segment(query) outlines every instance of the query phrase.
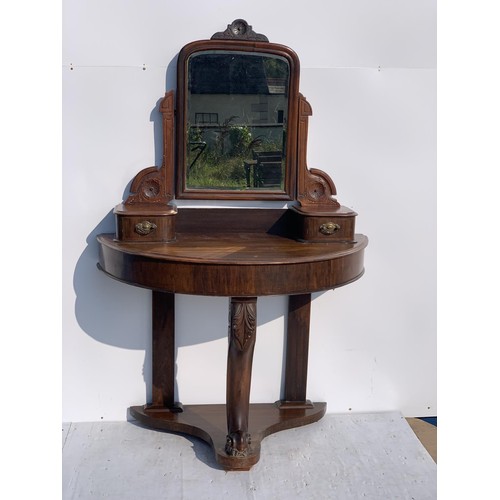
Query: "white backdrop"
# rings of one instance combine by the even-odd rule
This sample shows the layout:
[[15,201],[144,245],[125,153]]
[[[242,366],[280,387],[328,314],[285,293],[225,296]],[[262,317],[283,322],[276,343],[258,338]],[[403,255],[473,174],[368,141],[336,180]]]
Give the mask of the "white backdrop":
[[[287,1],[199,1],[65,0],[63,23],[63,240],[63,421],[125,420],[128,406],[145,403],[150,394],[150,292],[111,280],[97,270],[96,234],[115,231],[112,209],[126,196],[128,185],[138,170],[161,162],[161,129],[157,103],[175,84],[175,59],[180,48],[190,41],[208,38],[236,18],[243,18],[271,40],[294,48],[301,61],[300,90],[312,105],[313,113],[309,123],[308,165],[326,171],[336,182],[339,202],[358,211],[357,231],[369,236],[364,278],[346,287],[313,296],[308,386],[308,399],[328,402],[328,412],[401,410],[406,416],[436,415],[436,6],[434,0],[310,0],[304,6]],[[184,404],[224,402],[227,337],[227,299],[176,296],[178,397]],[[285,297],[271,297],[258,300],[258,327],[251,396],[253,402],[272,402],[279,398],[282,368]]]

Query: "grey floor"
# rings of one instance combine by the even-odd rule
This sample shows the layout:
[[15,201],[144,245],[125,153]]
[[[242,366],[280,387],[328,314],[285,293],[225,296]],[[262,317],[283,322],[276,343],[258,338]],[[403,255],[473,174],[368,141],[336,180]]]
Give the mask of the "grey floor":
[[210,447],[198,439],[147,429],[134,422],[67,423],[63,425],[63,500],[105,498],[126,500],[171,499],[203,500],[231,498],[236,499],[314,499],[425,500],[436,499],[436,464],[400,413],[383,413],[336,415],[328,414],[318,422],[304,427],[283,431],[267,437],[262,443],[261,460],[249,472],[225,472],[215,463]]

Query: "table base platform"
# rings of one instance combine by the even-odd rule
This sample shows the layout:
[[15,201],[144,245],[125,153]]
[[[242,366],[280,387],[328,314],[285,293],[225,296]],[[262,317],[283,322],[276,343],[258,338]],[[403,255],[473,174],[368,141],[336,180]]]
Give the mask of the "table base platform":
[[134,406],[130,408],[130,414],[144,425],[151,428],[190,435],[201,439],[208,443],[213,449],[217,463],[226,470],[248,470],[259,461],[260,455],[261,442],[266,436],[280,431],[305,425],[318,421],[325,415],[327,405],[323,402],[307,403],[302,406],[296,403],[292,405],[279,401],[275,403],[263,404],[250,404],[249,411],[249,433],[251,437],[251,445],[244,456],[231,456],[226,452],[227,428],[226,404],[200,405],[187,405],[183,407],[183,411],[153,408],[148,410],[148,406]]

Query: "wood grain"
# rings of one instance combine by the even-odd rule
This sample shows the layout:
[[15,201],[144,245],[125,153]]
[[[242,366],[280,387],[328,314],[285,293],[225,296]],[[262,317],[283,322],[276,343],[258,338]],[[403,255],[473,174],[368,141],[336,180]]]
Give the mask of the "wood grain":
[[363,273],[363,253],[368,241],[364,235],[356,235],[357,242],[352,244],[332,243],[305,244],[277,236],[264,234],[237,234],[185,235],[179,234],[176,242],[169,244],[116,242],[112,235],[98,235],[100,250],[99,262],[101,269],[116,279],[135,285],[167,292],[201,295],[232,296],[255,296],[308,293],[342,286],[359,278]]

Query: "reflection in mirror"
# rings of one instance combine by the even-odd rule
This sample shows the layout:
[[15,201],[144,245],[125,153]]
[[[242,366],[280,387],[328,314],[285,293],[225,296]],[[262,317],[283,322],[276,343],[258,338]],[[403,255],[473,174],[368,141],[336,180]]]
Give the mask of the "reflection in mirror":
[[189,58],[188,65],[185,168],[187,189],[258,190],[284,191],[285,175],[289,75],[290,71],[288,61],[283,57],[267,54],[217,50],[193,53]]

